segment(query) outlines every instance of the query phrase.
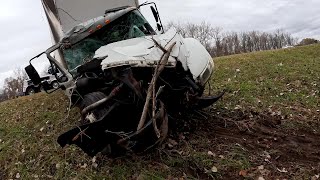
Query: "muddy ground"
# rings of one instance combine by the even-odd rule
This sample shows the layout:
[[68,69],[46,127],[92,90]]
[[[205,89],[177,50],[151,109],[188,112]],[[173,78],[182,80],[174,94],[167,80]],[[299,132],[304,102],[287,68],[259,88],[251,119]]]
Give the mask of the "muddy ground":
[[205,110],[207,111],[197,112],[190,116],[188,122],[185,122],[185,126],[177,127],[178,133],[170,138],[164,151],[170,154],[169,156],[175,156],[184,160],[183,164],[178,164],[178,169],[185,174],[185,177],[193,177],[197,179],[285,179],[319,179],[320,169],[320,134],[318,133],[319,125],[315,119],[311,120],[306,126],[299,124],[299,116],[290,118],[268,113],[261,113],[223,110],[219,112],[215,110]]

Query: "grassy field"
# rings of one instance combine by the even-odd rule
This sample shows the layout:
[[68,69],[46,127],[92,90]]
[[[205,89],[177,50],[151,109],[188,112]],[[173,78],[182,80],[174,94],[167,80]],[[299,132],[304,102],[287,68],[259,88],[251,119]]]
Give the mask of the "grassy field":
[[0,179],[140,179],[257,179],[261,177],[268,179],[303,179],[318,178],[320,174],[320,106],[320,45],[314,45],[287,49],[221,57],[215,59],[215,71],[211,81],[212,92],[226,90],[226,94],[223,99],[213,106],[203,111],[176,119],[177,123],[185,125],[170,136],[168,142],[154,152],[142,156],[130,155],[116,159],[112,159],[99,155],[93,159],[87,156],[73,145],[63,149],[57,144],[56,140],[59,134],[74,126],[77,122],[79,117],[75,108],[68,114],[68,101],[61,91],[50,95],[42,93],[5,102],[0,104]]

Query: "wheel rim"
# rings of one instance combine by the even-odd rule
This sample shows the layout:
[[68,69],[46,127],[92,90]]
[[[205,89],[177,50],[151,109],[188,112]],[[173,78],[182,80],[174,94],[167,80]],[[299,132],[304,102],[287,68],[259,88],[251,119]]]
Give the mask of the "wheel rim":
[[30,89],[28,92],[29,95],[35,94],[35,90],[34,89]]
[[53,88],[56,89],[60,86],[59,85],[57,82],[54,82],[52,85]]

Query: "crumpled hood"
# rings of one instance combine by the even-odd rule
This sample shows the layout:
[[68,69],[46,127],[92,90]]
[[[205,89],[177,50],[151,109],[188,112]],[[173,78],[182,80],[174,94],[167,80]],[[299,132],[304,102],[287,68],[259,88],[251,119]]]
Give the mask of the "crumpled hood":
[[[186,71],[190,70],[194,77],[192,78],[197,79],[204,70],[208,63],[208,55],[211,61],[210,55],[205,51],[205,58],[207,58],[202,61],[197,57],[192,56],[192,51],[197,51],[197,47],[193,47],[194,42],[190,43],[187,39],[185,39],[172,28],[164,34],[130,39],[109,44],[105,46],[100,47],[95,53],[94,58],[104,59],[101,64],[103,70],[114,67],[128,65],[142,67],[152,67],[157,65],[163,55],[163,51],[155,44],[152,38],[156,41],[162,46],[167,49],[175,42],[177,43],[174,47],[168,60],[167,67],[175,67],[177,60],[181,62],[183,67]],[[203,56],[203,52],[202,54],[197,53],[197,55]]]
[[[167,48],[173,43],[182,41],[182,37],[173,29],[170,29],[167,33],[159,35],[152,36],[148,36],[137,38],[130,39],[109,44],[98,49],[95,53],[94,58],[101,58],[106,57],[101,64],[103,69],[111,68],[111,67],[129,64],[131,65],[144,66],[155,64],[158,62],[163,54],[162,50],[156,46],[152,39],[152,38],[164,47]],[[177,62],[174,57],[177,57],[179,52],[179,46],[182,44],[177,43],[174,48],[169,59],[168,66],[173,65]]]

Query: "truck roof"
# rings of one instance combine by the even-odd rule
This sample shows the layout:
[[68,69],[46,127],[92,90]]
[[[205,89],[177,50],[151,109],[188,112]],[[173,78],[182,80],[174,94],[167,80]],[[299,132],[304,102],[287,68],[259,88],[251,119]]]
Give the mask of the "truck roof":
[[[121,7],[126,6],[138,7],[139,5],[138,0],[41,0],[50,27],[53,44],[59,43],[64,37],[69,36],[75,36],[75,34],[70,34],[70,30],[83,23],[89,20],[103,15],[107,11],[112,9]],[[59,50],[54,53],[57,60],[61,63],[63,67],[67,68],[67,66],[63,56]],[[82,35],[85,35],[84,31],[82,34],[75,38],[70,38],[77,40],[77,38],[81,38]]]
[[108,10],[105,12],[106,14],[89,20],[80,24],[79,24],[66,33],[60,42],[65,42],[69,43],[74,44],[78,42],[87,37],[96,31],[102,28],[125,14],[137,8],[133,7],[123,6],[125,7],[120,7]]
[[79,24],[83,23],[89,20],[100,16],[104,14],[108,10],[117,8],[127,6],[137,7],[139,4],[138,0],[78,0],[41,0],[51,29],[54,42],[55,43],[59,42],[66,33]]

